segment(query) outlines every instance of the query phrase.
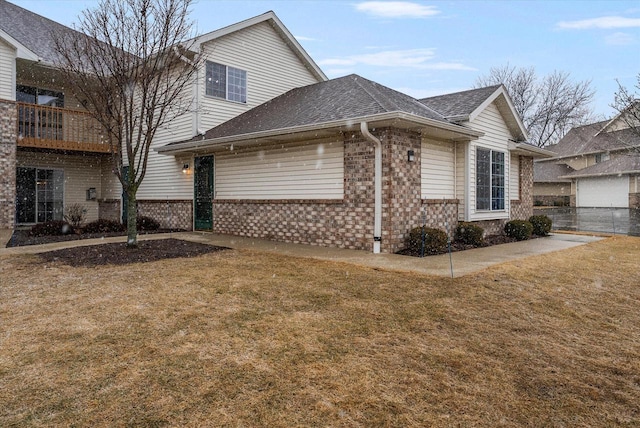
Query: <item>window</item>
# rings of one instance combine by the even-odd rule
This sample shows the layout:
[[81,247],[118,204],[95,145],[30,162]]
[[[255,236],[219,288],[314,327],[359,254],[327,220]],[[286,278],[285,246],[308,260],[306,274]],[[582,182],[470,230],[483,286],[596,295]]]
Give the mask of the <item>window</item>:
[[595,162],[598,163],[604,162],[610,160],[610,155],[607,153],[599,153],[595,155]]
[[505,210],[505,153],[481,148],[477,148],[476,153],[476,210]]
[[208,61],[206,62],[205,83],[205,91],[207,95],[242,103],[246,103],[247,82],[246,81],[246,71],[232,67]]

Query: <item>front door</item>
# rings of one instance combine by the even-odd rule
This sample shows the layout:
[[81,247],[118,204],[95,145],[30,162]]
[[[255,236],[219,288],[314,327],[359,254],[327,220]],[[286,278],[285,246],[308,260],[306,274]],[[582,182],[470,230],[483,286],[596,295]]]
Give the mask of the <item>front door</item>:
[[212,230],[213,226],[213,180],[213,156],[206,156],[204,157],[196,157],[194,161],[194,221],[196,230]]

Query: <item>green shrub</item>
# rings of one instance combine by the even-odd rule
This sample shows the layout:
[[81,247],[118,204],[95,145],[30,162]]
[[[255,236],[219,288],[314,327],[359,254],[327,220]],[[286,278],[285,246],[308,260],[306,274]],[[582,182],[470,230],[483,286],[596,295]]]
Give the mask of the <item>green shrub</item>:
[[86,224],[83,228],[83,233],[111,233],[122,232],[125,230],[125,226],[119,222],[111,220],[103,219],[99,219]]
[[154,219],[150,217],[144,216],[137,216],[137,231],[154,231],[159,230],[160,226],[159,222]]
[[57,236],[71,234],[75,232],[73,227],[68,223],[64,221],[55,220],[37,224],[31,228],[30,233],[31,236]]
[[412,253],[421,254],[423,235],[424,232],[424,255],[437,254],[445,250],[448,242],[447,234],[443,230],[426,227],[416,227],[410,230],[407,247]]
[[527,220],[532,224],[533,228],[533,234],[540,236],[547,236],[551,230],[552,226],[552,220],[548,216],[544,215],[533,215]]
[[455,236],[456,241],[460,242],[467,245],[479,246],[483,244],[484,229],[478,225],[468,222],[460,222],[456,228],[456,232]]
[[511,220],[505,224],[504,231],[507,236],[514,238],[519,241],[530,239],[533,232],[533,225],[529,221],[523,220]]

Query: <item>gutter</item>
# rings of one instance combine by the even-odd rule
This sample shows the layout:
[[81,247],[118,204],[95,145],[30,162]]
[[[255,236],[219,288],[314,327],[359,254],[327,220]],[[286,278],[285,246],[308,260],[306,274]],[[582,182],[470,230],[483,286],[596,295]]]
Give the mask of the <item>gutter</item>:
[[360,124],[360,130],[365,139],[373,143],[375,147],[374,151],[375,155],[374,164],[374,216],[373,251],[374,254],[380,254],[382,225],[381,226],[382,216],[382,146],[380,140],[372,135],[369,131],[367,122],[363,120]]
[[202,149],[235,142],[265,138],[269,138],[298,133],[344,127],[349,129],[359,122],[385,121],[394,120],[405,120],[413,123],[417,126],[429,126],[443,130],[453,132],[470,139],[475,139],[484,135],[484,133],[457,125],[438,121],[411,114],[399,112],[389,112],[356,118],[335,120],[327,122],[295,126],[284,128],[275,129],[208,139],[203,135],[201,139],[193,139],[156,148],[156,152],[167,155],[174,155],[186,151]]

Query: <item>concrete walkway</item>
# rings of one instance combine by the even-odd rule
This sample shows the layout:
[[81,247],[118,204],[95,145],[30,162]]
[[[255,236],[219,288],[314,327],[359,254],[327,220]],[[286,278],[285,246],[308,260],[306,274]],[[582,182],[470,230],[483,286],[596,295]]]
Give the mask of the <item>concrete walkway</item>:
[[[349,263],[381,269],[414,272],[449,277],[451,276],[451,264],[453,268],[453,276],[458,277],[479,271],[496,264],[540,254],[566,249],[596,241],[604,238],[595,236],[564,234],[553,234],[548,237],[452,253],[450,261],[449,254],[420,258],[390,254],[375,254],[363,251],[321,247],[301,244],[291,244],[257,239],[215,234],[206,232],[180,232],[182,233],[140,235],[139,240],[175,238],[238,249],[246,249],[299,257],[304,257]],[[125,242],[125,237],[70,241],[41,245],[10,248],[0,248],[0,255],[9,254],[31,254],[65,248],[114,242]]]

